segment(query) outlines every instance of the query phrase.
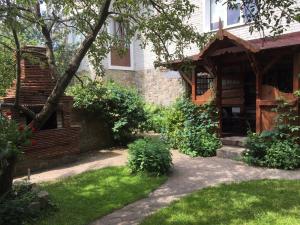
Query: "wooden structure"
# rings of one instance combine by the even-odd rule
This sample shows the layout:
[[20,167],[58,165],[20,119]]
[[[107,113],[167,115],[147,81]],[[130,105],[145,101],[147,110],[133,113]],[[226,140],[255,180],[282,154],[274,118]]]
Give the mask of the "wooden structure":
[[[24,150],[25,156],[21,163],[18,166],[18,173],[27,173],[27,168],[36,169],[41,169],[53,166],[67,160],[79,152],[79,137],[80,127],[71,126],[71,114],[73,102],[73,98],[69,96],[63,96],[60,101],[57,109],[42,128],[39,132],[34,133],[33,138],[36,142],[35,146],[26,147]],[[27,47],[23,50],[33,53],[28,53],[27,59],[23,59],[21,63],[20,101],[20,104],[25,106],[37,113],[41,110],[52,90],[56,82],[52,79],[45,56],[46,52],[45,48],[33,47]],[[32,120],[21,112],[12,110],[12,119],[13,119],[19,122],[19,124],[27,124]],[[7,95],[3,100],[4,103],[14,103],[15,99],[15,81],[13,87],[7,91]],[[10,111],[10,108],[3,108],[0,110]]]
[[268,130],[272,128],[275,115],[272,109],[278,105],[278,99],[282,98],[288,101],[299,110],[299,101],[292,93],[300,88],[299,76],[300,72],[300,32],[290,33],[274,38],[257,39],[246,41],[220,28],[213,40],[209,43],[200,54],[190,57],[190,61],[186,63],[179,61],[172,63],[172,68],[180,71],[183,78],[191,87],[191,98],[197,104],[203,104],[214,98],[220,113],[220,130],[223,135],[246,135],[246,130],[250,127],[253,131],[260,132],[264,130]]

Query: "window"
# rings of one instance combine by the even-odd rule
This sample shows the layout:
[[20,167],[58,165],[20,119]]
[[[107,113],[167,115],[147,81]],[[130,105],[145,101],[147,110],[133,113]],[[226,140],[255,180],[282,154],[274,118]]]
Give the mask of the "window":
[[113,20],[111,24],[111,32],[113,36],[118,38],[119,42],[118,46],[113,47],[109,56],[110,58],[110,69],[123,69],[127,70],[129,69],[133,69],[132,63],[133,59],[132,54],[132,46],[126,42],[126,28],[122,22],[119,22],[115,20]]
[[199,73],[197,74],[196,85],[196,94],[198,95],[202,95],[212,87],[213,83],[213,79],[209,74],[205,73]]
[[126,35],[126,30],[123,24],[114,20],[113,23],[113,32],[114,36],[118,37],[119,40],[124,40]]
[[253,15],[257,12],[257,8],[255,2],[255,0],[249,0],[245,2],[245,6],[242,6],[240,0],[236,0],[236,4],[234,7],[229,5],[223,1],[219,2],[221,1],[216,2],[216,0],[207,0],[209,1],[210,13],[210,28],[211,30],[215,30],[219,28],[219,23],[221,20],[223,27],[226,27],[241,24],[244,22],[251,22],[253,19]]
[[240,3],[238,2],[236,7],[233,7],[227,6],[227,25],[232,25],[240,23],[241,19],[241,12]]
[[255,15],[257,14],[258,10],[257,6],[255,2],[255,0],[248,0],[243,9],[244,20],[245,22],[249,22],[253,21]]

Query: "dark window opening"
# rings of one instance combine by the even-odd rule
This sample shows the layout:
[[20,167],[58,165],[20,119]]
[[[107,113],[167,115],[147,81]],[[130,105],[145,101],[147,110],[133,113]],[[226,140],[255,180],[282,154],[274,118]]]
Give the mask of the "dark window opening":
[[289,60],[282,61],[279,63],[275,64],[271,70],[263,77],[263,85],[267,85],[272,86],[276,88],[282,92],[288,93],[292,93],[293,91],[293,63],[290,57]]
[[[49,118],[46,122],[41,128],[40,130],[46,130],[53,129],[57,129],[57,112],[54,112]],[[30,107],[30,108],[33,112],[38,113],[40,112],[42,108],[40,107]],[[26,117],[26,124],[28,125],[33,120],[27,116]]]
[[214,80],[209,74],[205,73],[199,73],[197,74],[196,83],[196,94],[198,95],[202,95],[211,88],[213,84],[213,80]]

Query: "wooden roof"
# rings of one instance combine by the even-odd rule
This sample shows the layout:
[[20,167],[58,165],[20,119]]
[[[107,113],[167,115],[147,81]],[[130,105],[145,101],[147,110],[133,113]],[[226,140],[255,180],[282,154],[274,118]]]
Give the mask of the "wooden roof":
[[[300,45],[300,32],[295,32],[281,35],[276,37],[260,38],[261,39],[246,40],[242,39],[227,31],[222,29],[220,29],[215,36],[204,48],[199,54],[193,55],[186,58],[191,61],[201,61],[205,56],[210,55],[212,56],[225,54],[226,53],[232,53],[237,52],[248,51],[253,53],[257,53],[264,50],[275,49],[285,47],[290,47]],[[177,65],[182,63],[182,60],[177,60],[171,63],[173,65]]]

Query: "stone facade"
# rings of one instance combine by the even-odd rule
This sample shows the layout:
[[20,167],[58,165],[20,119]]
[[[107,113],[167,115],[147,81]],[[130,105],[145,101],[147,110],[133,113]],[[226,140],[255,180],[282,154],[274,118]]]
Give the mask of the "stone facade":
[[112,80],[123,85],[132,87],[136,88],[145,100],[146,102],[166,106],[171,104],[180,96],[184,95],[185,91],[185,86],[184,82],[178,74],[171,74],[167,71],[163,71],[159,69],[148,69],[146,70],[135,71],[117,70],[107,70],[105,80]]

